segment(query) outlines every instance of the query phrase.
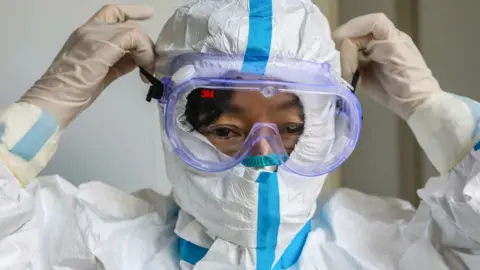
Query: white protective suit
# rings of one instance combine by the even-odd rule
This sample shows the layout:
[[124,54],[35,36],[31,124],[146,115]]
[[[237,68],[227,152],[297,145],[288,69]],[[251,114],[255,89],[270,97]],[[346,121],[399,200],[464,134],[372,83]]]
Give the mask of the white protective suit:
[[[186,166],[169,149],[168,141],[163,137],[167,174],[173,186],[173,197],[164,197],[150,190],[127,194],[98,182],[91,182],[75,187],[59,176],[41,177],[24,187],[19,180],[46,165],[53,153],[60,134],[59,128],[54,118],[34,105],[17,103],[4,110],[0,117],[0,269],[270,269],[480,269],[480,186],[478,182],[480,171],[480,157],[477,134],[480,105],[474,101],[445,93],[429,100],[418,107],[409,118],[408,122],[425,150],[440,169],[449,171],[431,180],[418,193],[423,200],[417,211],[407,202],[391,198],[380,198],[341,188],[330,196],[317,199],[326,176],[307,179],[280,170],[276,173],[253,171],[239,166],[232,175],[200,173]],[[157,76],[174,74],[168,67],[173,56],[191,52],[243,54],[254,40],[248,37],[263,32],[255,29],[263,24],[255,19],[272,16],[270,58],[283,57],[322,63],[327,62],[338,68],[339,62],[326,19],[309,0],[285,1],[236,0],[232,1],[197,1],[178,9],[164,27],[156,46],[159,57],[156,68]],[[328,140],[328,136],[316,131],[318,120],[328,131],[329,110],[319,110],[319,103],[305,105],[306,132],[295,149],[296,156],[308,145]],[[459,153],[465,153],[454,168],[441,168],[440,164],[448,164]],[[291,38],[291,33],[300,33],[301,39]]]

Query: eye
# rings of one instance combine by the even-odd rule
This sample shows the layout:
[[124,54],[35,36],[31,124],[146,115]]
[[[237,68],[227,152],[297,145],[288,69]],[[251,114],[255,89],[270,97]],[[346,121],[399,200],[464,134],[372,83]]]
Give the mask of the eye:
[[221,127],[211,127],[208,129],[208,133],[220,139],[229,139],[236,138],[242,136],[237,132],[235,131],[231,128],[223,126],[219,126]]
[[231,129],[227,128],[223,128],[225,127],[221,128],[217,128],[212,131],[216,136],[221,137],[229,137],[227,136],[232,135],[233,131]]
[[282,131],[286,132],[284,133],[295,134],[302,133],[304,129],[304,124],[299,124],[291,123],[293,124],[289,124],[285,125]]

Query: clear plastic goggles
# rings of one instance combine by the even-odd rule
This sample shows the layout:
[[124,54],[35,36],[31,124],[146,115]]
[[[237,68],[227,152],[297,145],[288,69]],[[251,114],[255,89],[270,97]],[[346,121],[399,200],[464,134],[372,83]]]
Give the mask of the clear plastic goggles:
[[[268,76],[251,76],[230,70],[219,77],[217,71],[204,73],[206,64],[202,62],[203,72],[196,72],[195,63],[188,65],[187,72],[184,67],[177,70],[190,75],[181,79],[169,78],[162,79],[162,93],[154,95],[164,107],[164,115],[165,131],[173,150],[184,162],[198,170],[212,172],[226,171],[241,163],[246,166],[261,167],[262,163],[250,158],[247,165],[244,161],[249,157],[270,157],[279,170],[284,169],[303,176],[317,176],[330,172],[342,164],[351,154],[359,138],[362,118],[360,105],[350,86],[334,75],[326,65],[316,65],[316,69],[312,71],[312,63],[308,63],[314,79],[301,79],[296,82],[279,80]],[[141,72],[155,85],[159,87],[161,83],[145,72]],[[296,77],[289,67],[282,65],[290,78]],[[306,77],[300,72],[297,79]]]

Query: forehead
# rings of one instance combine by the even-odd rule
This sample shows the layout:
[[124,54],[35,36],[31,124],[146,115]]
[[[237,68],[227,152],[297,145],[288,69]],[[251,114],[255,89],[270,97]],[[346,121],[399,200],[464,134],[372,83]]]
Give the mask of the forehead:
[[276,93],[275,95],[268,97],[257,91],[241,91],[237,92],[233,92],[231,100],[231,105],[242,108],[257,108],[255,107],[266,109],[272,108],[281,109],[286,109],[281,106],[298,100],[298,99],[295,95],[288,93]]
[[[243,91],[239,92],[233,92],[231,99],[229,109],[226,111],[227,115],[235,115],[241,117],[246,117],[250,119],[255,119],[259,121],[268,120],[273,120],[272,117],[276,119],[277,118],[298,116],[302,114],[302,106],[299,100],[295,95],[288,93],[278,93],[269,97],[265,97],[262,93],[255,91]],[[264,119],[266,116],[268,119]]]

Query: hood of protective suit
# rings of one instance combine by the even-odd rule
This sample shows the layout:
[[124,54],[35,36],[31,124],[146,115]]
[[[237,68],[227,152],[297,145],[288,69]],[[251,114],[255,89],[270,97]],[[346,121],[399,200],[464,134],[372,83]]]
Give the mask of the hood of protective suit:
[[[164,145],[167,175],[172,184],[174,197],[181,209],[175,232],[180,236],[180,256],[184,265],[195,265],[196,269],[213,269],[218,266],[245,269],[269,269],[280,266],[285,269],[292,265],[298,258],[310,229],[310,220],[316,209],[316,201],[326,176],[303,177],[279,168],[277,172],[254,170],[240,165],[225,173],[208,173],[195,170],[180,160],[172,151],[168,140],[162,131]],[[181,67],[171,64],[177,56],[194,53],[215,54],[235,56],[244,55],[246,59],[252,55],[256,60],[254,64],[263,68],[262,75],[275,77],[279,74],[269,74],[269,63],[276,59],[293,59],[318,63],[329,63],[334,69],[339,70],[339,55],[332,40],[328,22],[318,8],[308,0],[252,0],[206,1],[194,1],[178,9],[165,25],[156,44],[157,60],[155,73],[157,78],[172,76],[178,80],[184,80],[184,74],[179,75]],[[304,132],[290,158],[309,159],[318,148],[329,147],[335,132],[334,121],[335,99],[311,100],[299,96],[304,108],[305,118]],[[193,139],[201,135],[186,131],[178,135]],[[199,143],[193,145],[191,151],[208,151]],[[200,70],[203,66],[197,62],[184,63]],[[163,112],[160,116],[163,125]]]

